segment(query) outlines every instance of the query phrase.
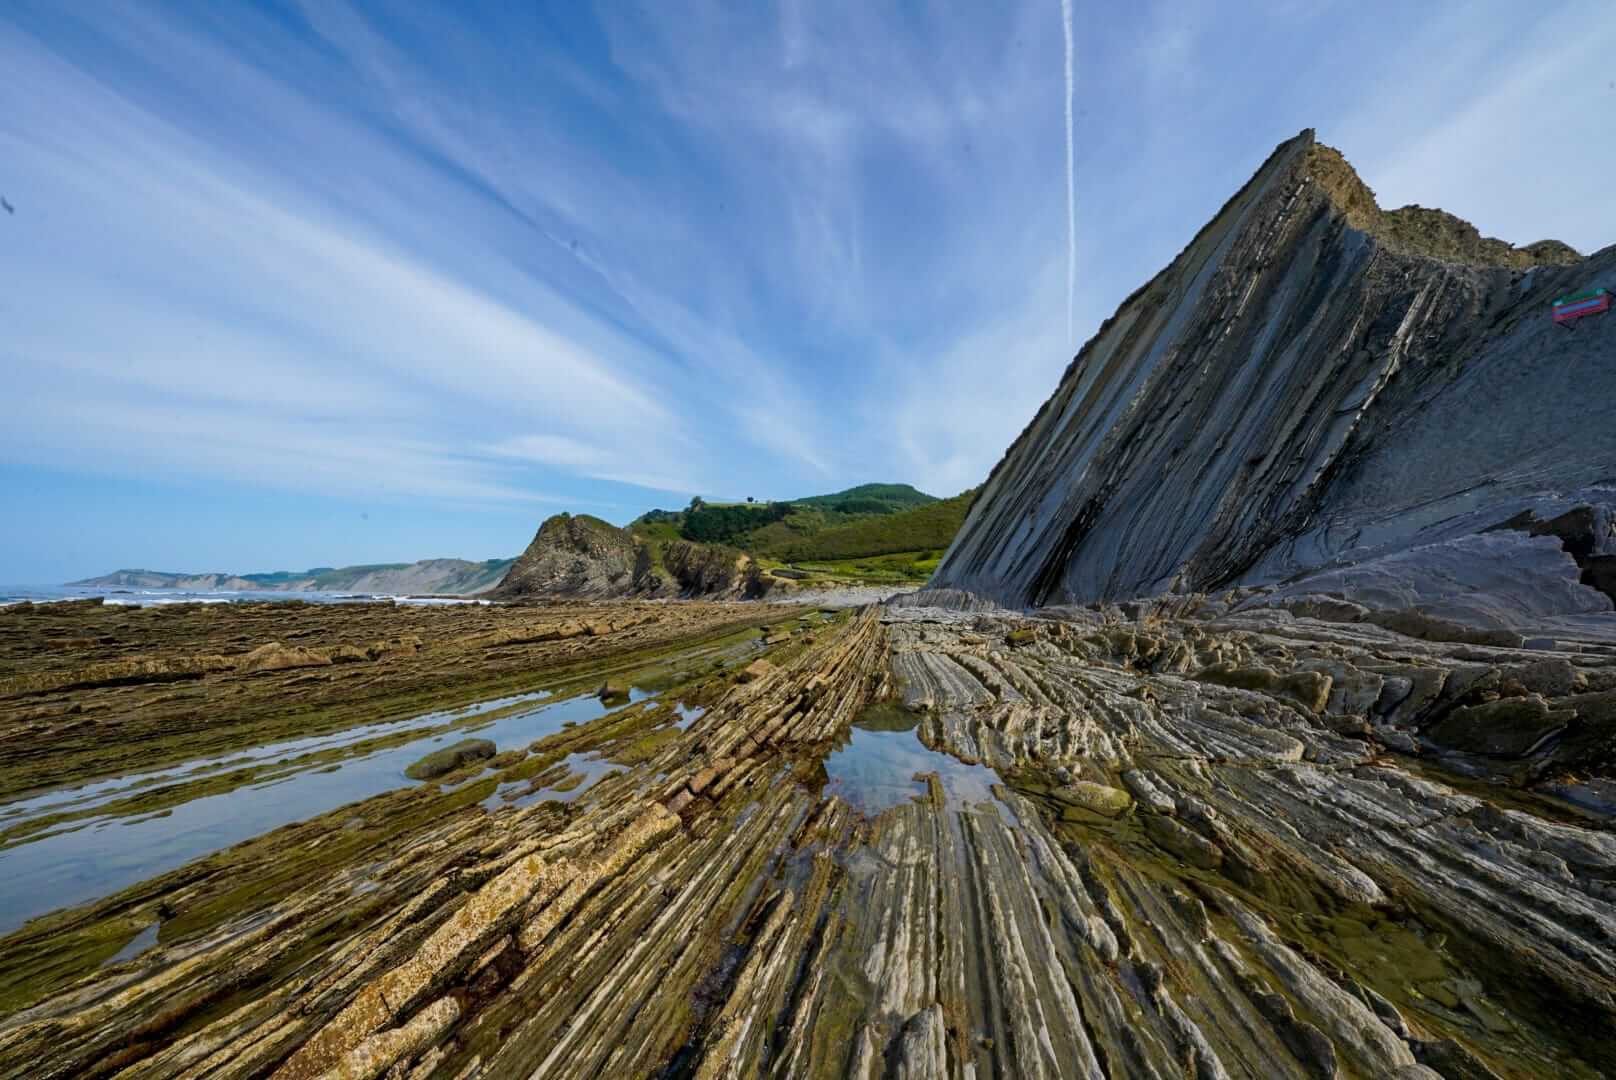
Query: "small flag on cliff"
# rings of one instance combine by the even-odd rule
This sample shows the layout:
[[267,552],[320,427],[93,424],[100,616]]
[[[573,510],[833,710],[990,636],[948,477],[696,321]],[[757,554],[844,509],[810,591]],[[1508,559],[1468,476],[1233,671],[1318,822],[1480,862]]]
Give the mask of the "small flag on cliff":
[[1597,288],[1589,291],[1559,298],[1553,302],[1553,319],[1556,323],[1565,324],[1585,316],[1609,312],[1611,305],[1610,295],[1605,288]]

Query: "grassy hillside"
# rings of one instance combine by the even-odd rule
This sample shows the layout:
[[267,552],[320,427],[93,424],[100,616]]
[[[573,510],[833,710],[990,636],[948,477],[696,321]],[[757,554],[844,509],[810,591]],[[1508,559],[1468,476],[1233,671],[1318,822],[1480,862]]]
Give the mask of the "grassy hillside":
[[853,581],[877,582],[923,582],[938,563],[962,523],[974,490],[943,501],[905,484],[866,484],[839,492],[774,503],[710,503],[696,499],[686,510],[652,510],[629,525],[630,532],[649,543],[653,555],[677,541],[725,545],[751,554],[767,574],[808,584]]
[[792,500],[794,506],[847,514],[890,514],[938,502],[937,497],[921,492],[907,484],[887,484],[871,483],[828,495],[814,496]]
[[765,552],[794,562],[847,560],[909,552],[935,552],[939,558],[962,524],[975,491],[971,490],[949,499],[937,501],[898,513],[873,517],[796,537],[782,543],[776,551]]
[[646,540],[667,541],[679,539],[693,542],[726,544],[762,555],[780,555],[788,547],[821,532],[862,521],[899,515],[940,502],[932,496],[905,484],[866,484],[831,494],[811,496],[786,502],[711,503],[698,499],[682,511],[652,510],[629,525],[630,530]]

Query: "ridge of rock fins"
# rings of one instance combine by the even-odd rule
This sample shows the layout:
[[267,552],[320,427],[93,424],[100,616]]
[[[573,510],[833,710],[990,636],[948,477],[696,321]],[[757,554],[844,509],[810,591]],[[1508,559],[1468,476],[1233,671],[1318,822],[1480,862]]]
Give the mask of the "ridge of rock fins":
[[[1616,555],[1616,422],[1616,322],[1588,321],[1570,331],[1551,322],[1552,300],[1576,289],[1616,286],[1616,245],[1587,258],[1551,240],[1515,249],[1442,212],[1414,207],[1384,213],[1341,155],[1306,132],[1284,143],[1170,265],[1125,301],[1074,359],[1056,390],[997,465],[931,582],[1015,608],[1273,585],[1285,595],[1360,592],[1372,608],[1411,609],[1461,625],[1496,628],[1543,616],[1578,616],[1611,610],[1613,568],[1589,566]],[[1589,520],[1574,544],[1498,525],[1512,519],[1546,522],[1575,511]]]

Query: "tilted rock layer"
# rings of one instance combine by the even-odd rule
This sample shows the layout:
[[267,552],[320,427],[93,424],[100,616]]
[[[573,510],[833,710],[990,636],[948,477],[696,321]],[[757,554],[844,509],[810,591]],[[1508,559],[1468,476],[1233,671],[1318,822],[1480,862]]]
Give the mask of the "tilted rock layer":
[[[1065,610],[1036,617],[908,607],[858,614],[729,688],[688,728],[668,727],[652,755],[603,779],[577,799],[488,813],[475,804],[433,816],[291,891],[72,982],[0,1022],[0,1075],[22,1077],[597,1077],[1396,1077],[1400,1080],[1607,1075],[1616,1067],[1616,841],[1608,817],[1538,793],[1486,786],[1518,770],[1535,774],[1609,732],[1616,668],[1605,653],[1536,653],[1422,642],[1387,632],[1191,600],[1126,613]],[[826,785],[826,756],[846,742],[866,703],[884,696],[904,704],[925,747],[996,770],[991,791],[964,798],[933,772],[890,777],[914,797],[863,816]],[[1485,711],[1511,701],[1521,718],[1508,745],[1483,740],[1451,761],[1477,777],[1466,783],[1387,749],[1423,750],[1433,729],[1487,730]],[[187,917],[196,885],[184,881],[126,893],[125,904]],[[300,848],[352,835],[337,823],[299,827]],[[555,738],[589,738],[609,717]]]
[[[1551,323],[1550,302],[1563,293],[1616,284],[1616,246],[1586,259],[1551,241],[1516,250],[1441,212],[1412,208],[1384,213],[1341,156],[1306,133],[1282,145],[1173,263],[1126,301],[1073,362],[1056,391],[997,466],[931,583],[1020,607],[1288,582],[1293,594],[1310,591],[1297,577],[1360,566],[1362,583],[1340,575],[1315,591],[1346,592],[1372,584],[1375,607],[1414,607],[1464,624],[1497,627],[1548,615],[1580,616],[1611,610],[1610,597],[1582,583],[1590,559],[1616,555],[1611,509],[1616,506],[1616,317],[1592,318],[1567,328]],[[1577,561],[1554,540],[1515,530],[1484,532],[1524,513],[1543,522],[1580,509],[1600,518]]]

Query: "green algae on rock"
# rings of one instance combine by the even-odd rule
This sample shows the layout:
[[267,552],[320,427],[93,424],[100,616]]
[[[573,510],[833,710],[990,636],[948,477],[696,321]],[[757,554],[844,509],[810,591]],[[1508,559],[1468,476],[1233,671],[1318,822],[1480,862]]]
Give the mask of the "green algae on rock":
[[430,780],[445,775],[473,762],[484,761],[494,756],[497,748],[493,742],[485,739],[466,739],[428,754],[406,768],[405,775],[414,780]]

